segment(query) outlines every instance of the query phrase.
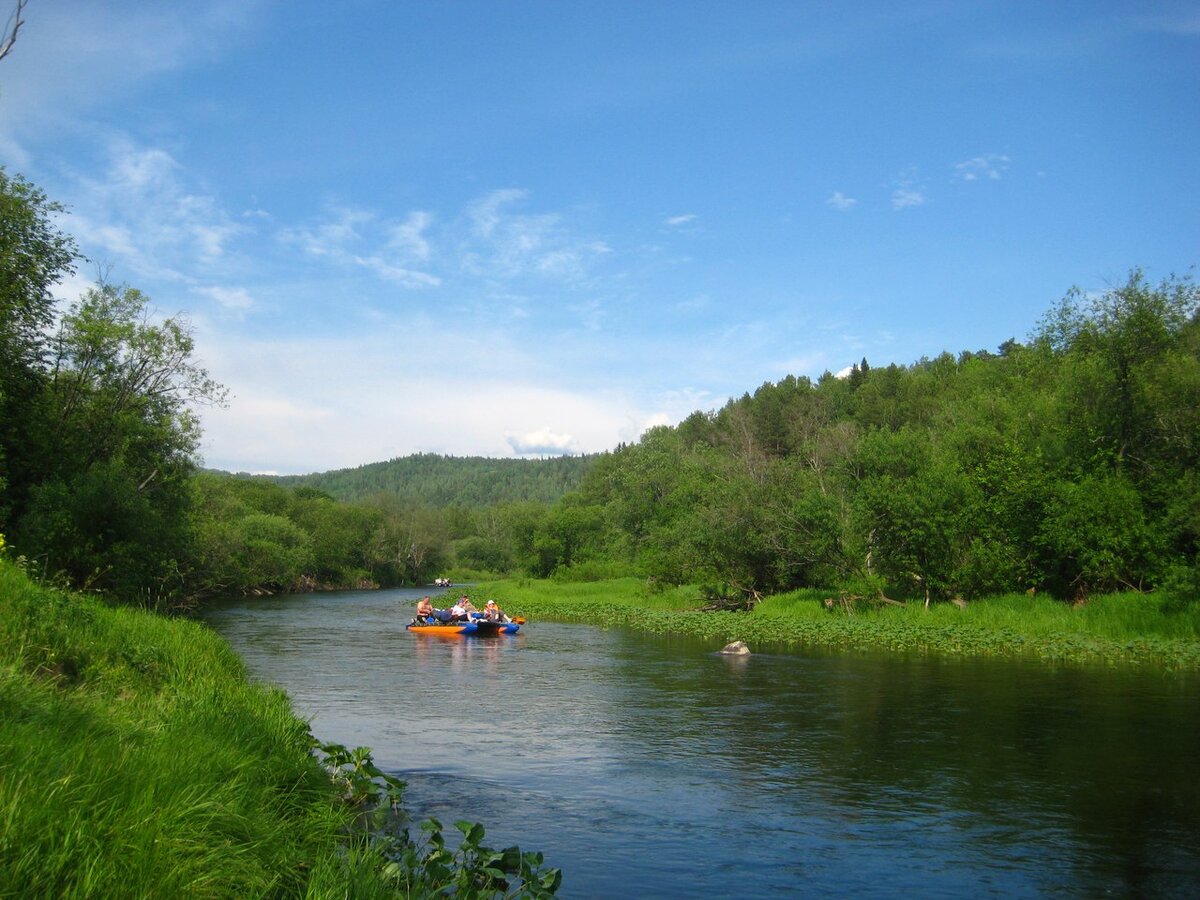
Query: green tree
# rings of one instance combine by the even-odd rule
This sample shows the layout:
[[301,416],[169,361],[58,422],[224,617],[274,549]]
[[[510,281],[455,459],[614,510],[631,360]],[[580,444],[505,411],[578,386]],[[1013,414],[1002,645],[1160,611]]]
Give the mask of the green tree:
[[1069,594],[1081,600],[1093,593],[1144,588],[1152,554],[1152,534],[1147,525],[1138,491],[1124,475],[1116,474],[1090,474],[1077,481],[1061,483],[1043,525],[1043,540],[1053,565],[1051,586],[1058,594]]
[[952,461],[934,451],[927,433],[907,428],[895,433],[876,432],[864,439],[860,448],[860,463],[865,471],[857,491],[856,502],[871,561],[869,565],[893,583],[923,595],[927,605],[931,599],[943,599],[958,594],[960,570],[971,542],[972,511],[979,506],[969,481]]
[[40,481],[38,468],[46,448],[33,445],[27,437],[37,429],[41,406],[39,399],[46,381],[47,331],[54,317],[52,287],[73,272],[78,257],[74,240],[52,224],[63,208],[19,176],[10,176],[0,167],[0,528],[9,533],[12,521],[21,519],[31,490]]
[[30,493],[29,507],[15,530],[23,552],[41,559],[48,571],[62,571],[98,589],[130,596],[158,596],[175,577],[189,550],[189,479],[194,471],[199,431],[192,404],[223,401],[223,392],[191,358],[193,343],[185,322],[173,317],[153,324],[144,295],[133,289],[102,285],[87,292],[65,315],[54,345],[49,378],[36,402],[40,417],[25,438],[38,454],[29,464],[38,484]]
[[220,524],[225,536],[228,553],[225,560],[229,568],[223,580],[244,589],[250,586],[272,590],[286,590],[293,587],[312,567],[312,542],[308,534],[288,518],[262,513],[253,513],[244,517]]

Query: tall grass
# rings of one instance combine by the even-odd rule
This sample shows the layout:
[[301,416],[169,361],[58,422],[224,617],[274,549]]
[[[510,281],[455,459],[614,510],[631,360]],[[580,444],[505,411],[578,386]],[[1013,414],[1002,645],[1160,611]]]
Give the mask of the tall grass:
[[0,885],[0,896],[43,897],[211,896],[300,896],[312,870],[332,863],[343,840],[348,817],[312,750],[307,726],[293,715],[283,693],[249,684],[238,658],[215,634],[196,623],[167,620],[31,585],[13,565],[0,560]]

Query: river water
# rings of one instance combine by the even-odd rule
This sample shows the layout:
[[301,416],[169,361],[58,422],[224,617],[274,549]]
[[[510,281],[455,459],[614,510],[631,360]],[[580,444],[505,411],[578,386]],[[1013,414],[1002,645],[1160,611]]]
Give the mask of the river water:
[[487,846],[539,850],[564,873],[563,898],[643,898],[831,896],[1200,897],[1200,677],[1029,663],[758,649],[750,658],[723,657],[704,641],[571,624],[532,621],[517,635],[488,638],[437,638],[404,631],[421,591],[405,589],[242,600],[213,607],[204,616],[244,658],[254,677],[283,687],[321,740],[372,747],[378,766],[407,780],[406,800],[415,818],[481,821]]

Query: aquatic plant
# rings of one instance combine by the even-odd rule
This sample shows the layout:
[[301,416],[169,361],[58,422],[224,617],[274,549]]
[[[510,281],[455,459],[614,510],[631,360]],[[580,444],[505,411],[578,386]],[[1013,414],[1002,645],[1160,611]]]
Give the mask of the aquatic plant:
[[1046,598],[1014,595],[974,602],[963,608],[945,604],[925,610],[922,604],[881,608],[853,615],[825,608],[822,592],[810,589],[765,599],[750,612],[698,611],[703,599],[696,590],[677,589],[667,594],[652,591],[637,578],[572,586],[527,580],[479,584],[474,590],[499,598],[506,609],[527,617],[633,628],[655,633],[688,635],[720,644],[743,639],[754,648],[831,648],[850,652],[867,651],[1036,658],[1057,663],[1155,666],[1168,669],[1200,669],[1200,615],[1193,609],[1164,613],[1161,598],[1138,594],[1097,597],[1080,609]]

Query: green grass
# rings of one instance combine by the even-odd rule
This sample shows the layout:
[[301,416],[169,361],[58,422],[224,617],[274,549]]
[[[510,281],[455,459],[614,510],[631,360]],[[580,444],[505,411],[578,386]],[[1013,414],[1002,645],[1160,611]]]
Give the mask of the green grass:
[[42,897],[241,896],[301,896],[312,873],[337,864],[351,812],[338,803],[332,783],[312,753],[307,725],[295,717],[283,693],[248,683],[239,660],[222,640],[201,625],[103,605],[94,600],[37,587],[9,562],[0,563],[0,896]]
[[510,615],[627,626],[655,632],[688,634],[718,643],[741,640],[758,647],[803,646],[910,653],[1030,657],[1061,662],[1154,666],[1169,669],[1200,669],[1200,603],[1171,610],[1157,596],[1129,593],[1097,597],[1078,608],[1048,598],[1010,595],[977,601],[960,608],[952,604],[885,606],[849,615],[837,607],[831,611],[823,601],[834,592],[808,589],[766,598],[749,613],[696,611],[703,604],[695,587],[654,590],[644,579],[626,578],[583,584],[570,584],[524,579],[480,583],[470,590],[473,598],[496,598]]
[[[94,598],[44,588],[30,582],[19,568],[0,556],[0,898],[186,897],[193,898],[357,898],[417,896],[493,897],[484,869],[507,865],[511,896],[550,897],[559,874],[530,863],[516,848],[501,854],[475,844],[456,857],[439,848],[437,829],[418,844],[404,831],[364,831],[361,826],[371,809],[345,800],[349,793],[385,800],[369,818],[382,824],[403,785],[374,768],[367,747],[345,752],[353,771],[330,763],[329,746],[316,756],[308,724],[296,717],[284,692],[250,682],[242,662],[223,639],[201,624],[103,604]],[[363,789],[376,778],[391,784],[387,793]]]

